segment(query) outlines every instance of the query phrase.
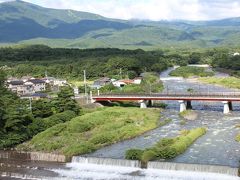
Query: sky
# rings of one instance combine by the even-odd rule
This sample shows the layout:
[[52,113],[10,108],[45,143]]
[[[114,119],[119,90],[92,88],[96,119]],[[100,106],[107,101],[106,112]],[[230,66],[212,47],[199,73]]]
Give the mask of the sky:
[[[42,6],[51,8],[64,9],[71,9],[81,11],[89,12],[101,15],[110,18],[125,19],[158,20],[178,20],[182,19],[187,20],[207,20],[220,19],[232,17],[240,17],[240,0],[24,0],[27,2],[33,3]],[[10,1],[8,0],[0,0],[0,2]]]

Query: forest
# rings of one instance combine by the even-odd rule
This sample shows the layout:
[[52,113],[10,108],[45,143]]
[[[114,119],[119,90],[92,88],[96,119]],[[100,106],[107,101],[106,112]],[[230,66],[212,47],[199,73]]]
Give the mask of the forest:
[[7,75],[7,76],[22,77],[20,76],[31,75],[37,77],[43,77],[47,71],[49,76],[52,76],[69,80],[74,79],[83,79],[83,70],[87,70],[87,79],[95,79],[100,77],[109,76],[113,77],[118,76],[121,68],[122,75],[132,78],[143,72],[161,72],[170,66],[177,65],[184,66],[188,64],[196,64],[201,63],[210,64],[215,68],[224,68],[230,70],[232,74],[238,75],[240,60],[240,56],[233,56],[234,51],[229,49],[223,48],[188,50],[170,49],[150,51],[144,51],[140,49],[132,50],[123,50],[114,48],[84,49],[83,50],[77,49],[52,48],[43,45],[33,45],[29,46],[25,46],[4,48],[0,48],[0,65]]

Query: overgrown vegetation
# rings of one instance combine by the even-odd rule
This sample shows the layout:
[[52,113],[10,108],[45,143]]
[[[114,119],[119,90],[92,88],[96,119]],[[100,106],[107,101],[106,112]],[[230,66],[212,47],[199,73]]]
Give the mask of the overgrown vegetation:
[[88,113],[82,116],[77,117],[68,122],[64,123],[54,126],[39,134],[34,137],[31,141],[25,144],[20,147],[30,150],[49,152],[56,152],[61,153],[69,157],[76,155],[84,154],[92,152],[104,146],[111,144],[137,136],[149,130],[156,128],[158,124],[160,114],[159,110],[155,109],[142,109],[131,107],[127,108],[119,107],[111,107],[107,108],[103,108],[91,113]]
[[183,66],[181,67],[180,67],[170,73],[171,76],[178,76],[186,78],[194,76],[202,77],[206,77],[207,75],[207,77],[215,75],[214,74],[214,72],[208,71],[206,71],[206,68],[200,67],[187,66]]
[[206,83],[212,84],[219,85],[229,88],[235,88],[240,89],[240,79],[235,77],[222,77],[224,78],[218,77],[210,77],[206,78],[199,78],[200,81]]
[[153,146],[149,148],[143,150],[135,149],[131,149],[127,151],[126,150],[125,158],[128,159],[135,160],[139,160],[145,163],[152,160],[167,159],[171,159],[177,156],[182,153],[198,138],[206,133],[206,129],[204,128],[195,128],[197,129],[187,130],[183,130],[179,136],[174,138],[164,138],[162,139]]

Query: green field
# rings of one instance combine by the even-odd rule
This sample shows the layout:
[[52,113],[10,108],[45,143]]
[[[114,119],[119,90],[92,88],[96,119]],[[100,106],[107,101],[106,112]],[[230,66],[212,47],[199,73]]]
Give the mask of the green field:
[[172,76],[182,77],[186,78],[195,76],[200,77],[207,77],[212,76],[215,74],[212,72],[206,71],[206,69],[202,67],[197,67],[187,66],[184,66],[180,67],[176,69],[169,74]]
[[216,77],[209,77],[205,78],[199,78],[200,81],[206,83],[217,85],[219,85],[229,88],[233,88],[240,89],[240,79],[235,77],[226,77],[222,78]]
[[92,152],[100,148],[117,142],[135,137],[145,132],[155,128],[163,124],[159,121],[160,113],[159,109],[143,109],[135,108],[111,107],[109,108],[102,108],[90,113],[75,118],[68,122],[57,125],[37,135],[29,142],[19,146],[19,148],[23,148],[27,150],[39,151],[48,152],[55,152],[63,154],[69,157],[74,155],[78,155]]

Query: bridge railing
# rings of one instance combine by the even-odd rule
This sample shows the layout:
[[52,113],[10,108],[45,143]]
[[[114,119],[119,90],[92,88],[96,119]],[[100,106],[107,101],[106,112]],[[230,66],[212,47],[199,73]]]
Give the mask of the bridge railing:
[[227,97],[240,97],[240,92],[217,92],[211,93],[207,92],[197,93],[117,93],[113,92],[115,93],[110,93],[98,94],[94,94],[93,97],[107,97],[105,96],[112,97],[137,97],[141,96],[154,97],[166,96],[171,97],[177,97],[175,96],[182,97]]

